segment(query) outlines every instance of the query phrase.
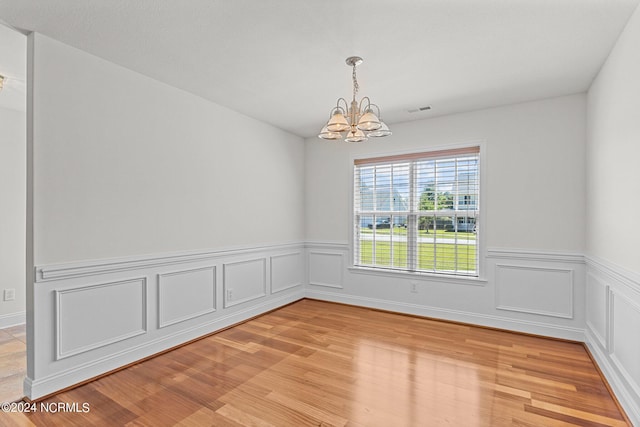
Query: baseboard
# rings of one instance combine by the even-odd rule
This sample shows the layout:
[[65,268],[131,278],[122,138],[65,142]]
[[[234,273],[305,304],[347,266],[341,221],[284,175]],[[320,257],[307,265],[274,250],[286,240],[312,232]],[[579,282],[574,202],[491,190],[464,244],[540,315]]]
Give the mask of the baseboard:
[[0,329],[2,329],[10,327],[24,324],[26,321],[26,312],[22,310],[22,312],[0,315]]
[[398,302],[326,291],[312,290],[307,289],[306,297],[320,300],[347,304],[432,318],[466,323],[500,329],[544,336],[582,342],[584,341],[584,329],[568,327],[528,321],[517,320],[496,316],[445,309],[437,307],[420,305],[403,302]]

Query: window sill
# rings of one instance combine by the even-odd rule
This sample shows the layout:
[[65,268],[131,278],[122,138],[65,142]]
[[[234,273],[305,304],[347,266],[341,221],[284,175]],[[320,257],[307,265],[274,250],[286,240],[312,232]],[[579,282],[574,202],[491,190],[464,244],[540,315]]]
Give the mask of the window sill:
[[417,272],[411,272],[391,270],[376,268],[360,267],[356,266],[352,266],[347,269],[352,273],[357,274],[365,274],[379,276],[386,276],[390,277],[426,281],[433,281],[456,284],[478,286],[484,286],[487,284],[487,280],[482,278],[469,276],[459,276]]

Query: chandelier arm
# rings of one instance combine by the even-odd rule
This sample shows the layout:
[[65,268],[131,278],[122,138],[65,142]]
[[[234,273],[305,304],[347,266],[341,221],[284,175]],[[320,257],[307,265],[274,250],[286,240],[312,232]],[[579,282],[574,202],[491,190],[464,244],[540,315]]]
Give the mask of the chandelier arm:
[[381,112],[379,106],[376,104],[371,103],[367,106],[370,108],[371,107],[375,107],[376,109],[378,114],[377,115],[378,118],[381,119]]
[[[370,98],[365,96],[361,99],[359,104],[358,109],[361,113],[363,113],[372,105],[376,105],[371,103]],[[366,99],[366,104],[364,104],[364,103]],[[365,108],[363,110],[363,104]]]
[[[345,99],[341,97],[341,98],[338,99],[336,105],[336,109],[341,109],[343,112],[343,114],[347,114],[349,107],[348,103],[347,103],[346,99]],[[344,104],[344,108],[343,109],[340,105],[340,102],[341,100]]]

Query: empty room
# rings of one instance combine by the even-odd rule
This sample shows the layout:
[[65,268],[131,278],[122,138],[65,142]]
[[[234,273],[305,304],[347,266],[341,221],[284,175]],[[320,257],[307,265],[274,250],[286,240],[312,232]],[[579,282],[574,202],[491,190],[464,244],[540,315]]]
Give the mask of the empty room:
[[22,426],[117,425],[254,426],[489,426],[640,425],[640,224],[640,166],[640,0],[272,0],[147,0],[0,0],[0,424]]

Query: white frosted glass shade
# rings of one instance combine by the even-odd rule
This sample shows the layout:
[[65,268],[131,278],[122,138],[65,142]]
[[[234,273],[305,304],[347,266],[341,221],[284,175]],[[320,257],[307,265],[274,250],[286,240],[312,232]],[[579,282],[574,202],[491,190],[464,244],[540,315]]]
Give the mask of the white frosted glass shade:
[[376,130],[369,133],[368,136],[375,137],[383,137],[391,135],[392,133],[386,124],[382,121],[380,121],[381,126],[380,127],[380,128]]
[[369,109],[359,120],[357,126],[358,129],[364,131],[373,131],[379,129],[381,126],[380,122],[376,115]]
[[342,134],[338,132],[332,132],[327,129],[327,126],[324,126],[318,136],[319,138],[327,140],[337,140],[342,138]]
[[346,130],[350,128],[350,126],[347,120],[342,112],[337,110],[332,115],[329,121],[326,126],[329,131],[334,132],[341,132]]
[[346,138],[345,139],[346,142],[354,143],[366,141],[368,139],[366,135],[361,130],[355,129],[357,130],[353,130],[348,133]]

